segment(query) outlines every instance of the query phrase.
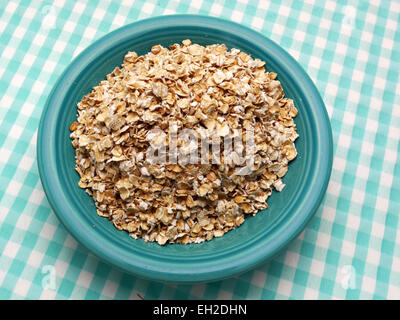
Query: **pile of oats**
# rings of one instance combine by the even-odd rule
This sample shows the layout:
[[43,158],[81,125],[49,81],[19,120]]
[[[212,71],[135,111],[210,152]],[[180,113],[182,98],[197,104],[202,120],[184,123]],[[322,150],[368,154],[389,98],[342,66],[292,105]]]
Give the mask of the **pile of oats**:
[[[265,70],[265,62],[255,59],[237,49],[228,50],[225,45],[211,45],[204,47],[185,39],[181,45],[175,44],[167,48],[157,45],[147,55],[139,56],[134,52],[127,52],[121,68],[117,67],[113,72],[78,103],[78,120],[70,126],[72,143],[76,151],[76,170],[80,176],[79,186],[84,189],[93,197],[99,215],[107,218],[120,230],[126,230],[134,238],[142,238],[146,241],[156,241],[161,245],[167,243],[197,243],[221,236],[226,232],[241,225],[246,217],[268,207],[266,200],[271,194],[273,188],[281,192],[285,185],[281,180],[288,170],[288,164],[297,154],[294,142],[298,136],[293,119],[298,113],[291,99],[286,98],[276,74]],[[181,138],[178,134],[185,130],[193,131],[201,141],[207,141],[210,151],[204,158],[199,141]],[[198,163],[188,160],[188,154],[202,156]],[[242,143],[230,148],[226,141],[232,141],[238,138]],[[248,143],[250,138],[252,132],[252,144]]]

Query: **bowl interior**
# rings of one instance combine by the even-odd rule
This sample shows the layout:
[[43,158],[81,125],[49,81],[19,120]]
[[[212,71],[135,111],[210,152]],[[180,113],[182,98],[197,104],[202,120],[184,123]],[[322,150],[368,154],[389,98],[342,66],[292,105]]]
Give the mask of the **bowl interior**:
[[[146,259],[139,268],[157,272],[174,273],[178,279],[179,273],[189,275],[191,269],[193,282],[206,279],[200,274],[216,269],[221,270],[224,263],[232,263],[226,258],[235,253],[237,259],[243,259],[242,265],[248,257],[250,247],[253,251],[269,245],[268,238],[275,239],[289,231],[282,228],[299,218],[294,212],[302,203],[314,178],[316,162],[322,161],[316,132],[318,124],[306,94],[293,77],[290,66],[282,62],[276,51],[267,49],[263,44],[256,43],[238,32],[205,23],[185,26],[163,25],[151,31],[126,29],[119,32],[119,37],[110,36],[107,41],[101,41],[85,52],[71,68],[73,70],[65,75],[57,86],[65,88],[61,95],[49,99],[47,108],[51,110],[55,104],[63,107],[55,107],[55,123],[51,123],[53,133],[52,137],[38,137],[48,141],[43,147],[54,149],[52,157],[57,164],[49,174],[56,176],[61,189],[56,191],[59,197],[68,200],[68,218],[58,213],[61,221],[68,225],[67,219],[79,220],[80,229],[73,232],[75,236],[89,228],[96,234],[97,240],[107,246],[115,249],[124,261],[121,267],[134,272],[135,260],[139,256]],[[188,38],[201,45],[223,43],[229,48],[239,48],[253,57],[266,61],[266,69],[277,73],[282,85],[286,96],[293,99],[299,112],[295,120],[299,135],[296,144],[298,155],[296,159],[290,163],[288,172],[282,180],[287,185],[281,193],[274,191],[268,200],[269,208],[246,220],[243,225],[227,233],[223,237],[199,244],[182,245],[178,244],[160,246],[155,243],[147,243],[140,239],[136,240],[130,237],[126,232],[118,231],[108,220],[97,215],[94,203],[90,196],[78,187],[79,175],[74,171],[75,151],[71,144],[69,126],[77,117],[76,103],[116,67],[121,65],[124,55],[129,51],[136,51],[139,55],[146,54],[154,44],[168,46]],[[203,261],[208,261],[207,270],[200,270]],[[164,270],[158,270],[152,261],[161,265]],[[230,271],[244,271],[252,265]],[[213,260],[219,262],[218,266],[211,264]],[[164,280],[160,274],[158,280]]]

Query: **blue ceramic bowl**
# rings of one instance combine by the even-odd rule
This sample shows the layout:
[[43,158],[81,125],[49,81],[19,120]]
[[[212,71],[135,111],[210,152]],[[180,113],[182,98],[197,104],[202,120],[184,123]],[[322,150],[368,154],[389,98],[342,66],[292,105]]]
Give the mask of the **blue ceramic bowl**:
[[[37,149],[39,170],[44,189],[51,206],[60,220],[76,239],[99,257],[125,271],[146,279],[174,283],[186,283],[207,282],[228,278],[256,267],[281,250],[302,231],[317,209],[325,192],[330,175],[332,162],[332,135],[329,121],[322,99],[310,78],[293,58],[275,43],[258,33],[238,24],[215,18],[190,15],[176,15],[159,17],[137,22],[113,31],[94,43],[79,55],[64,72],[50,94],[40,121]],[[229,48],[235,47],[266,62],[266,70],[276,72],[286,95],[294,100],[299,113],[295,120],[300,136],[296,143],[298,156],[289,166],[288,174],[283,179],[287,186],[281,193],[274,192],[268,200],[269,208],[246,220],[243,225],[221,237],[205,243],[185,245],[176,244],[163,246],[131,238],[126,232],[118,231],[108,220],[97,215],[94,203],[90,196],[78,187],[79,176],[74,170],[74,160],[75,152],[71,144],[69,126],[77,117],[76,103],[117,66],[121,64],[127,51],[135,51],[140,55],[146,54],[154,44],[168,46],[188,38],[201,45],[224,43]]]

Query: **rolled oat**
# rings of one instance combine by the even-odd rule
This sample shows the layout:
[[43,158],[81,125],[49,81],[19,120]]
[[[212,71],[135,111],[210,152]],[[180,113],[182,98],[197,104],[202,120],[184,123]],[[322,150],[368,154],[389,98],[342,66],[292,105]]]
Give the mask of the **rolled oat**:
[[197,243],[217,237],[242,224],[246,217],[268,207],[266,201],[274,188],[281,192],[285,185],[281,180],[288,170],[288,164],[297,154],[294,142],[298,136],[293,119],[298,113],[291,99],[286,98],[275,73],[266,71],[264,62],[236,49],[228,50],[225,45],[201,46],[185,39],[181,45],[175,44],[166,49],[158,44],[147,55],[139,56],[134,52],[128,52],[121,67],[116,68],[78,103],[78,120],[70,125],[72,143],[76,151],[76,170],[80,176],[79,186],[93,197],[99,216],[107,217],[119,230],[126,230],[134,238],[142,238],[146,241],[155,241],[161,245],[168,243]]

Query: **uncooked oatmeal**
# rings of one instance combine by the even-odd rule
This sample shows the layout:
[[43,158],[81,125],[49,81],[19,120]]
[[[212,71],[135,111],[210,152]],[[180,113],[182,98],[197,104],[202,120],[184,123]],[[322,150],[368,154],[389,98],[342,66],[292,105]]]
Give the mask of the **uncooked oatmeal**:
[[234,48],[230,50],[223,44],[203,46],[185,40],[166,48],[156,44],[147,55],[139,56],[134,52],[127,52],[121,67],[116,68],[78,103],[78,119],[70,125],[72,143],[76,152],[76,170],[80,176],[79,186],[92,196],[100,216],[108,218],[118,230],[126,230],[134,239],[141,238],[163,245],[167,243],[198,243],[218,237],[242,224],[247,217],[269,207],[266,201],[274,189],[280,192],[286,186],[281,180],[288,171],[288,163],[297,156],[294,142],[298,136],[293,118],[298,114],[292,100],[285,97],[276,73],[266,71],[264,62]]

